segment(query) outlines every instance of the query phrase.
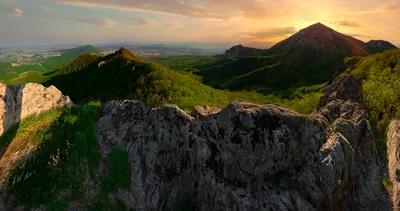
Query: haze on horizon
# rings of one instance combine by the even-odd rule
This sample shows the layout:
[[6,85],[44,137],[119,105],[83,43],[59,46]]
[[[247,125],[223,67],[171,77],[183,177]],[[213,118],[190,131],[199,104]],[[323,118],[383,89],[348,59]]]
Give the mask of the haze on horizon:
[[20,45],[63,44],[113,42],[186,42],[232,44],[239,43],[255,47],[266,48],[295,33],[299,30],[315,23],[320,22],[342,33],[350,35],[364,41],[375,39],[383,39],[395,44],[400,45],[400,28],[397,24],[400,20],[400,0],[363,1],[359,0],[350,1],[316,0],[299,1],[293,0],[282,1],[268,0],[119,0],[0,0],[0,46]]

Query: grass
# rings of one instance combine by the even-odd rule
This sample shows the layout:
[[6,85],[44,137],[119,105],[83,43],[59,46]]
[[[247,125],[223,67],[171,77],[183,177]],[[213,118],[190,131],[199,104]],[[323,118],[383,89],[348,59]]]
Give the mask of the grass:
[[389,50],[378,54],[372,55],[360,60],[355,66],[352,74],[362,79],[363,96],[369,120],[370,120],[379,132],[384,133],[388,125],[393,118],[400,118],[400,95],[397,93],[400,93],[400,50]]
[[107,178],[102,182],[100,192],[98,196],[97,195],[91,204],[90,203],[89,209],[94,211],[103,210],[127,210],[127,208],[123,201],[118,198],[111,199],[108,195],[120,188],[128,189],[130,185],[131,181],[131,167],[128,159],[128,155],[127,151],[119,148],[113,148],[109,155],[108,159],[109,169],[109,174]]
[[17,84],[36,83],[42,83],[49,79],[48,78],[47,76],[44,76],[42,72],[34,71],[25,71],[27,72],[19,73],[13,73],[9,74],[4,77],[3,77],[1,81],[6,84]]
[[119,188],[129,188],[130,183],[131,179],[131,169],[130,164],[128,160],[128,155],[127,151],[119,148],[113,148],[109,156],[109,168],[110,172],[109,179],[108,177],[104,183],[104,187],[103,191],[107,192],[106,193],[114,191]]
[[[46,205],[50,210],[53,208],[62,208],[67,206],[69,201],[78,200],[84,196],[86,190],[85,183],[86,168],[83,164],[85,159],[92,170],[100,163],[100,159],[95,132],[91,124],[98,118],[99,110],[98,104],[89,104],[82,106],[73,106],[63,109],[55,109],[44,113],[38,116],[28,118],[22,121],[20,125],[12,128],[0,138],[0,142],[12,144],[20,142],[26,141],[24,137],[29,137],[28,142],[37,145],[29,157],[29,158],[19,163],[12,168],[7,179],[11,192],[15,194],[16,198],[15,204],[21,204],[33,207],[40,205]],[[57,198],[58,194],[63,191],[69,193],[61,199]]]

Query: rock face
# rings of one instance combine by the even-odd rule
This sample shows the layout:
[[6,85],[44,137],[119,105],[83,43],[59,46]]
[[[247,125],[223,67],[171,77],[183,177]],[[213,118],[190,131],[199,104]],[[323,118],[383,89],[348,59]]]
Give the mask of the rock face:
[[0,95],[2,100],[0,100],[0,122],[2,123],[0,126],[0,136],[5,131],[12,125],[18,122],[22,119],[30,115],[39,113],[56,107],[61,107],[72,103],[68,96],[64,96],[58,89],[53,86],[47,88],[39,84],[34,84],[30,83],[25,85],[6,85],[0,83]]
[[[332,84],[343,89],[326,88],[327,97],[322,98],[317,111],[308,117],[274,105],[259,105],[240,101],[231,103],[220,111],[193,117],[176,107],[169,106],[153,109],[135,101],[110,102],[103,105],[103,115],[95,125],[103,157],[107,156],[113,147],[127,149],[132,171],[130,190],[120,190],[117,195],[131,208],[138,210],[168,210],[176,206],[177,202],[189,202],[195,206],[196,210],[390,210],[390,201],[381,189],[376,162],[376,151],[369,123],[365,117],[365,111],[361,109],[361,95],[348,97],[344,92],[349,88],[345,83],[356,81],[351,75],[344,75]],[[356,88],[360,90],[359,83],[351,83]]]
[[389,174],[390,180],[393,185],[392,197],[393,207],[398,208],[396,209],[400,208],[400,120],[395,120],[397,121],[394,121],[390,124],[389,129],[387,136],[387,148],[388,164]]

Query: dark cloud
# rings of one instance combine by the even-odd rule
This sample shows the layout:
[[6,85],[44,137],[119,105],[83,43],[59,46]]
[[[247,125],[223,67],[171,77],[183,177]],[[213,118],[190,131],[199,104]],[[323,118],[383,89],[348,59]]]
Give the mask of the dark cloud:
[[359,34],[358,34],[354,33],[356,34],[346,34],[353,37],[366,38],[373,38],[370,36]]
[[339,21],[333,21],[329,23],[334,24],[340,26],[348,27],[357,28],[362,27],[362,25],[358,22],[354,21],[343,20]]

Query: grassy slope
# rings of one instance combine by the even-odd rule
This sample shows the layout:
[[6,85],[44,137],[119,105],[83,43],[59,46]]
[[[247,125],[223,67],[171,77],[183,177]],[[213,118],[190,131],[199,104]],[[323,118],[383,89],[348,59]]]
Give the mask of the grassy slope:
[[369,117],[372,123],[378,126],[379,130],[384,131],[389,121],[395,117],[400,119],[400,95],[397,93],[400,93],[400,49],[390,50],[361,59],[355,66],[352,72],[354,75],[363,79],[363,93],[368,112]]
[[0,63],[0,80],[4,83],[8,84],[19,83],[24,83],[29,82],[40,83],[46,80],[46,77],[42,76],[42,73],[46,72],[49,70],[40,65],[22,65],[18,67],[11,67],[11,63]]
[[[109,157],[105,162],[109,164],[109,175],[103,178],[97,177],[94,171],[100,163],[100,155],[95,133],[92,124],[98,118],[99,106],[93,103],[83,106],[77,106],[60,109],[54,109],[36,116],[30,116],[7,131],[0,139],[0,149],[6,151],[4,156],[31,148],[32,150],[28,159],[21,161],[12,168],[7,179],[11,192],[17,197],[13,206],[24,205],[28,210],[43,205],[50,210],[63,210],[67,207],[69,202],[77,202],[87,209],[96,210],[123,210],[124,206],[116,199],[109,198],[108,195],[120,188],[129,187],[130,173],[126,152],[117,148],[113,150]],[[101,187],[99,192],[89,191],[97,186]],[[93,185],[88,184],[86,180],[92,180]]]
[[209,64],[211,62],[217,61],[218,59],[209,56],[189,55],[168,55],[164,56],[160,56],[149,58],[148,61],[150,61],[161,64],[171,69],[179,71],[190,72],[196,72],[200,70],[196,67],[199,65]]
[[245,57],[231,62],[205,69],[204,69],[196,74],[202,76],[205,83],[218,88],[230,88],[230,86],[226,83],[234,78],[245,75],[261,67],[273,65],[278,61],[280,55],[273,55],[270,56]]

